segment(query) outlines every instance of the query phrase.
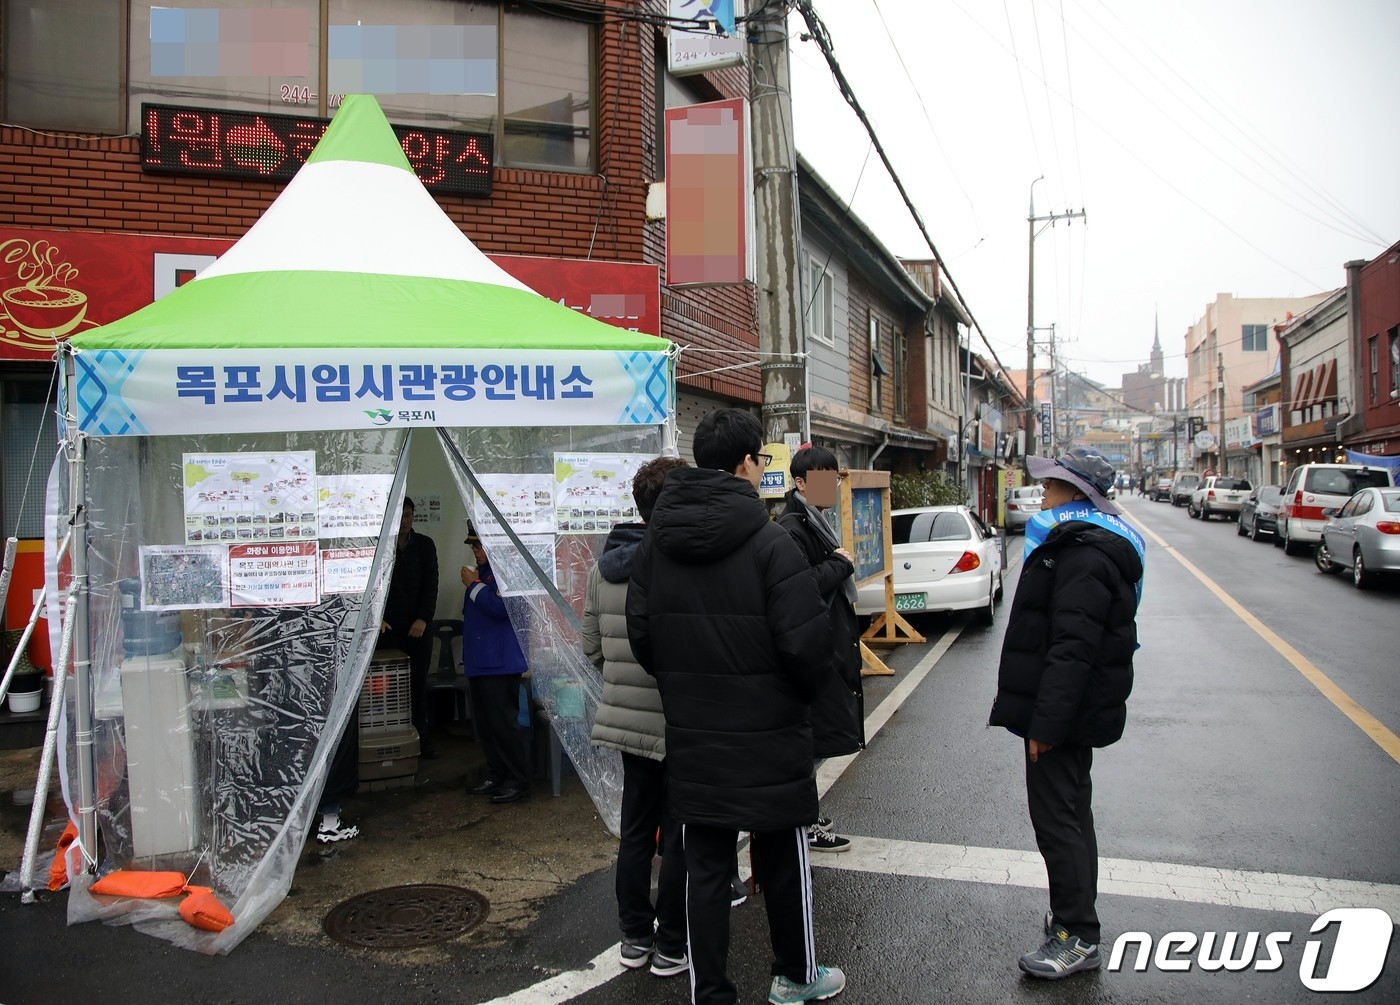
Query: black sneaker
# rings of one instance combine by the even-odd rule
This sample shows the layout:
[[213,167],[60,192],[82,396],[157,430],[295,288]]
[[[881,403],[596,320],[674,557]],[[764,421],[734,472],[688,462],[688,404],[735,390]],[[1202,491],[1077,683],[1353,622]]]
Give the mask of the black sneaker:
[[623,938],[620,950],[620,961],[626,968],[637,969],[646,966],[650,960],[654,951],[654,939],[650,936],[639,938]]
[[656,949],[652,955],[650,971],[652,975],[659,977],[670,977],[688,971],[689,963],[687,953],[681,951],[673,955]]
[[840,836],[830,831],[816,826],[809,829],[808,836],[809,851],[820,852],[844,852],[849,850],[851,843],[849,839]]
[[1057,928],[1038,950],[1023,955],[1019,961],[1019,968],[1029,976],[1051,980],[1058,980],[1082,971],[1098,969],[1102,963],[1097,944],[1089,944],[1070,934],[1063,928]]
[[749,888],[747,884],[736,875],[731,882],[731,908],[737,907],[745,903],[750,894]]

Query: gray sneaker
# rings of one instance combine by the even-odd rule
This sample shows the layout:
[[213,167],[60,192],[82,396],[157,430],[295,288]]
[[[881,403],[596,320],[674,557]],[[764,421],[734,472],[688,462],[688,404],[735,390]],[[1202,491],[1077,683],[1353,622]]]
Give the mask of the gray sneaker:
[[1038,950],[1023,955],[1019,961],[1019,968],[1029,976],[1051,980],[1058,980],[1082,971],[1098,969],[1102,963],[1097,944],[1089,944],[1070,934],[1063,928],[1057,928]]
[[773,1005],[796,1005],[800,1003],[829,999],[838,995],[844,990],[846,981],[844,974],[839,968],[818,966],[816,980],[808,984],[798,984],[783,975],[774,976],[768,1000]]
[[651,958],[654,950],[654,939],[650,936],[639,938],[622,938],[620,950],[620,962],[626,967],[633,969],[638,969],[647,965]]

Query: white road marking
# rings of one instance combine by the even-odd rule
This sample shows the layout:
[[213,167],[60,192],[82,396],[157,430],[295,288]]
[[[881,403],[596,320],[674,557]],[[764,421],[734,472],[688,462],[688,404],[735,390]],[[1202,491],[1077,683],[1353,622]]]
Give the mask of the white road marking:
[[[1099,893],[1281,912],[1316,915],[1337,906],[1381,908],[1393,917],[1400,916],[1400,886],[1360,881],[1214,868],[1100,857]],[[1047,889],[1045,866],[1038,852],[905,841],[851,835],[852,847],[842,855],[813,856],[814,867],[901,876]]]
[[586,969],[564,972],[537,984],[493,1000],[485,1005],[553,1005],[568,1001],[629,971],[620,963],[619,944],[615,944],[597,955],[588,964]]

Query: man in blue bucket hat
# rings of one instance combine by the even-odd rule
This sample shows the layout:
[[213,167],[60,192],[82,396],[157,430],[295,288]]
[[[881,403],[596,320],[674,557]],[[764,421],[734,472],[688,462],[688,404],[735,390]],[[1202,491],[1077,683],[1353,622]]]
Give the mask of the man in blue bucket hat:
[[1045,942],[1019,959],[1019,969],[1031,977],[1055,980],[1100,967],[1100,927],[1096,909],[1098,858],[1092,806],[1091,768],[1094,748],[1114,744],[1123,734],[1137,642],[1135,619],[1144,571],[1145,547],[1142,537],[1124,521],[1107,497],[1115,469],[1099,452],[1076,447],[1056,459],[1028,456],[1027,471],[1045,486],[1041,512],[1026,525],[1025,555],[1005,634],[990,725],[1002,726],[1023,739],[1029,812],[1048,876],[1051,909],[1045,917]]

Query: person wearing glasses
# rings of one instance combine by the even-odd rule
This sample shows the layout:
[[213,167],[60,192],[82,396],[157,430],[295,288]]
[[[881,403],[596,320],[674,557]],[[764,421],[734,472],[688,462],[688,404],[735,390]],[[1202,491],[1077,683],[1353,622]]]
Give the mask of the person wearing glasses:
[[844,973],[818,964],[811,906],[813,900],[807,829],[819,816],[808,710],[832,676],[830,620],[807,561],[788,533],[771,520],[757,491],[766,463],[759,420],[741,409],[721,409],[704,416],[693,435],[694,466],[669,473],[633,562],[626,604],[628,638],[638,663],[656,678],[663,704],[669,809],[682,828],[692,994],[695,1005],[731,1005],[738,991],[727,975],[732,878],[738,832],[750,832],[755,881],[763,888],[773,958],[768,1001],[779,1005],[833,997],[845,989]]
[[[801,548],[811,568],[820,594],[827,605],[834,643],[828,657],[834,670],[825,690],[811,709],[815,757],[819,760],[855,753],[864,747],[863,716],[862,660],[859,647],[859,627],[854,605],[857,596],[852,555],[844,548],[822,513],[835,505],[840,468],[836,455],[828,448],[806,444],[794,454],[789,468],[795,485],[789,493],[779,523]],[[820,852],[844,852],[850,848],[850,840],[835,833],[831,819],[821,815],[809,832],[809,849]]]

